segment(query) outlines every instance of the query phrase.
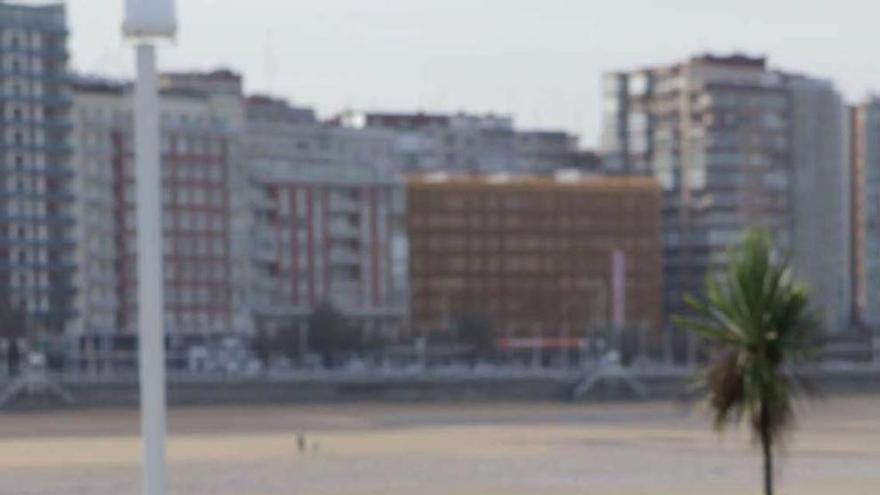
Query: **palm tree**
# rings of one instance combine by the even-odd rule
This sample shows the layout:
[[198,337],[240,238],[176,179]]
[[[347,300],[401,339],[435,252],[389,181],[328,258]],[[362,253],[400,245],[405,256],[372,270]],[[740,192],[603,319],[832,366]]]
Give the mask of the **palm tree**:
[[805,286],[796,280],[788,263],[775,258],[770,236],[762,231],[753,230],[748,232],[742,244],[731,249],[727,271],[708,279],[704,298],[687,297],[687,302],[694,311],[693,315],[674,318],[678,324],[705,339],[712,346],[714,359],[701,374],[708,400],[713,411],[715,428],[720,431],[728,424],[748,420],[755,438],[762,448],[765,495],[773,495],[773,454],[780,438],[792,425],[793,416],[792,397],[800,383],[792,374],[793,366],[807,358],[812,334],[817,328],[815,319],[808,307],[808,292]]

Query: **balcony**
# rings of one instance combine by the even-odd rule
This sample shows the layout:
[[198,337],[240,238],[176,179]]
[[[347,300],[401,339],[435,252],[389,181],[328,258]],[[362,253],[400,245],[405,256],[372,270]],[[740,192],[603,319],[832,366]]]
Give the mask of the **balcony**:
[[8,271],[25,269],[54,272],[71,272],[76,270],[76,262],[69,260],[60,260],[58,261],[40,261],[16,262],[12,263],[8,262],[0,262],[0,271]]
[[67,119],[57,118],[47,118],[43,119],[24,119],[20,120],[6,119],[0,119],[0,126],[11,127],[43,127],[55,130],[70,130],[73,126],[72,122]]
[[331,221],[329,228],[329,233],[331,237],[339,239],[341,238],[350,239],[360,237],[360,231],[357,225],[351,223],[346,221]]
[[4,237],[0,237],[0,246],[7,247],[44,247],[67,248],[73,248],[75,245],[75,241],[68,239],[16,239],[11,239]]
[[[0,68],[0,77],[9,78],[18,78],[29,81],[32,80],[47,81],[47,80],[58,83],[66,83],[72,80],[70,74],[62,70],[28,70],[24,69],[12,70],[4,69]],[[4,51],[10,49],[4,47]]]
[[31,192],[18,192],[13,190],[9,192],[4,192],[0,191],[0,200],[13,199],[25,199],[38,201],[42,202],[46,201],[61,202],[72,202],[75,198],[74,194],[66,190],[61,191],[37,193]]
[[66,94],[57,95],[59,94],[28,95],[5,93],[0,93],[0,101],[5,100],[28,102],[36,104],[42,104],[48,106],[62,106],[64,107],[72,105],[72,98]]
[[358,213],[360,210],[360,205],[358,202],[351,199],[339,196],[333,196],[330,201],[329,208],[332,213]]
[[278,249],[277,244],[271,237],[264,235],[259,235],[254,241],[254,254],[257,260],[269,262],[275,262],[278,258]]
[[69,145],[65,143],[51,142],[43,145],[31,144],[27,145],[23,144],[6,144],[5,147],[12,150],[22,151],[28,153],[44,153],[48,155],[67,155],[72,154],[73,148]]
[[271,211],[275,210],[276,205],[273,199],[269,194],[264,191],[260,190],[254,190],[251,195],[251,203],[253,207],[260,211]]
[[352,265],[358,265],[361,261],[359,254],[355,251],[344,249],[334,248],[331,249],[329,257],[331,264]]
[[71,226],[75,224],[75,218],[71,215],[62,213],[48,214],[43,216],[27,215],[22,215],[5,213],[0,215],[0,222],[7,223],[32,223],[39,224],[43,223],[52,225]]

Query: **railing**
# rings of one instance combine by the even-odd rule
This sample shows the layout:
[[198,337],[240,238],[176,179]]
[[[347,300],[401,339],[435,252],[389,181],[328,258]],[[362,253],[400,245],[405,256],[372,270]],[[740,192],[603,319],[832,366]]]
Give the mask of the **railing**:
[[331,236],[338,238],[355,238],[359,237],[360,233],[359,229],[356,226],[346,222],[336,221],[332,221],[329,228]]
[[361,259],[357,252],[357,251],[350,250],[332,249],[329,256],[331,263],[338,264],[356,265],[360,263]]
[[[543,380],[568,384],[572,384],[603,371],[602,365],[595,364],[566,368],[517,365],[483,366],[471,367],[466,365],[450,366],[372,367],[361,369],[307,369],[261,370],[248,373],[220,372],[201,372],[169,369],[166,375],[168,384],[262,383],[366,384],[373,383],[393,384],[398,383],[437,383],[463,381],[490,381]],[[137,386],[138,374],[136,367],[127,367],[123,369],[54,371],[48,374],[53,380],[63,385],[78,386]],[[619,374],[635,380],[654,382],[659,380],[687,382],[696,375],[697,368],[656,364],[649,366],[633,366],[616,368]],[[876,378],[880,384],[880,362],[847,365],[821,364],[801,370],[801,374],[816,377],[860,377]],[[4,367],[0,374],[0,383],[7,383],[16,377]]]
[[360,211],[360,205],[355,201],[338,197],[332,197],[330,203],[329,208],[332,212],[349,213],[354,213]]

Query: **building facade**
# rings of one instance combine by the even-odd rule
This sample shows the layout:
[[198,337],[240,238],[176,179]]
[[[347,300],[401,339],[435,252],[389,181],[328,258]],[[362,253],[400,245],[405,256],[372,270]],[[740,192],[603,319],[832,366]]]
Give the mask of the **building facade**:
[[880,326],[880,98],[874,97],[852,108],[850,112],[851,138],[851,173],[853,190],[852,203],[852,262],[854,306],[858,321],[870,327]]
[[848,330],[853,322],[853,298],[851,265],[852,245],[850,226],[852,191],[849,156],[847,106],[830,81],[805,78],[796,78],[790,81],[792,108],[791,152],[793,205],[792,241],[793,262],[797,273],[809,286],[816,310],[823,320],[823,327],[830,332]]
[[318,121],[311,109],[295,106],[284,100],[263,96],[247,98],[245,147],[252,207],[252,245],[251,304],[257,326],[271,332],[293,327],[304,328],[309,316],[322,304],[331,304],[366,335],[392,338],[399,335],[406,322],[406,260],[405,237],[401,225],[404,208],[402,186],[396,177],[393,134],[381,129],[359,129]]
[[[166,79],[161,96],[161,161],[163,185],[163,241],[164,263],[166,331],[173,337],[200,337],[248,330],[239,326],[247,323],[236,319],[235,268],[240,265],[234,246],[233,184],[237,173],[237,136],[235,103],[241,97],[198,90],[192,87],[176,87]],[[77,260],[80,266],[77,276],[78,295],[76,300],[79,317],[73,330],[76,335],[135,335],[137,330],[137,295],[135,202],[132,91],[131,84],[81,79],[74,86],[74,129]]]
[[842,230],[848,223],[849,184],[847,177],[842,100],[830,83],[770,69],[765,59],[735,55],[727,57],[704,55],[673,65],[605,75],[602,143],[604,166],[610,174],[653,175],[664,189],[665,305],[668,314],[684,311],[683,295],[700,293],[707,275],[725,266],[728,246],[740,240],[748,227],[761,227],[773,233],[778,248],[794,255],[797,269],[813,288],[818,309],[824,312],[829,330],[840,330],[848,324],[850,306],[848,237]]
[[404,207],[402,186],[398,180],[372,167],[340,164],[325,166],[295,162],[254,160],[252,180],[255,188],[254,204],[257,215],[253,249],[256,270],[253,289],[255,313],[259,324],[270,330],[306,324],[311,314],[322,304],[329,304],[339,311],[366,336],[380,336],[393,339],[400,335],[406,322],[406,240],[402,225]]
[[625,322],[658,328],[662,321],[662,279],[661,190],[651,178],[608,178],[572,176],[545,177],[427,174],[407,178],[407,227],[410,250],[410,284],[413,331],[421,333],[446,330],[455,316],[475,313],[490,319],[497,332],[510,336],[559,336],[563,331],[572,337],[583,336],[592,327],[609,323],[612,317],[612,254],[618,250],[625,255],[625,291],[622,299]]
[[70,125],[70,83],[67,71],[67,36],[65,7],[61,6],[26,6],[0,2],[0,295],[25,312],[32,324],[41,331],[63,332],[74,316],[72,279],[75,271],[73,236],[74,219],[70,211],[73,198],[71,187],[72,174],[69,141]]

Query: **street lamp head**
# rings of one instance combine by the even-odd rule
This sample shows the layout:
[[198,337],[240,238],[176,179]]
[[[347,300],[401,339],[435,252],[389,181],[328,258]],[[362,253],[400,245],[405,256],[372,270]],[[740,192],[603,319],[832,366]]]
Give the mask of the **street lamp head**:
[[125,0],[126,4],[125,13],[125,19],[123,25],[123,32],[126,36],[134,38],[170,38],[175,35],[177,27],[174,0]]

